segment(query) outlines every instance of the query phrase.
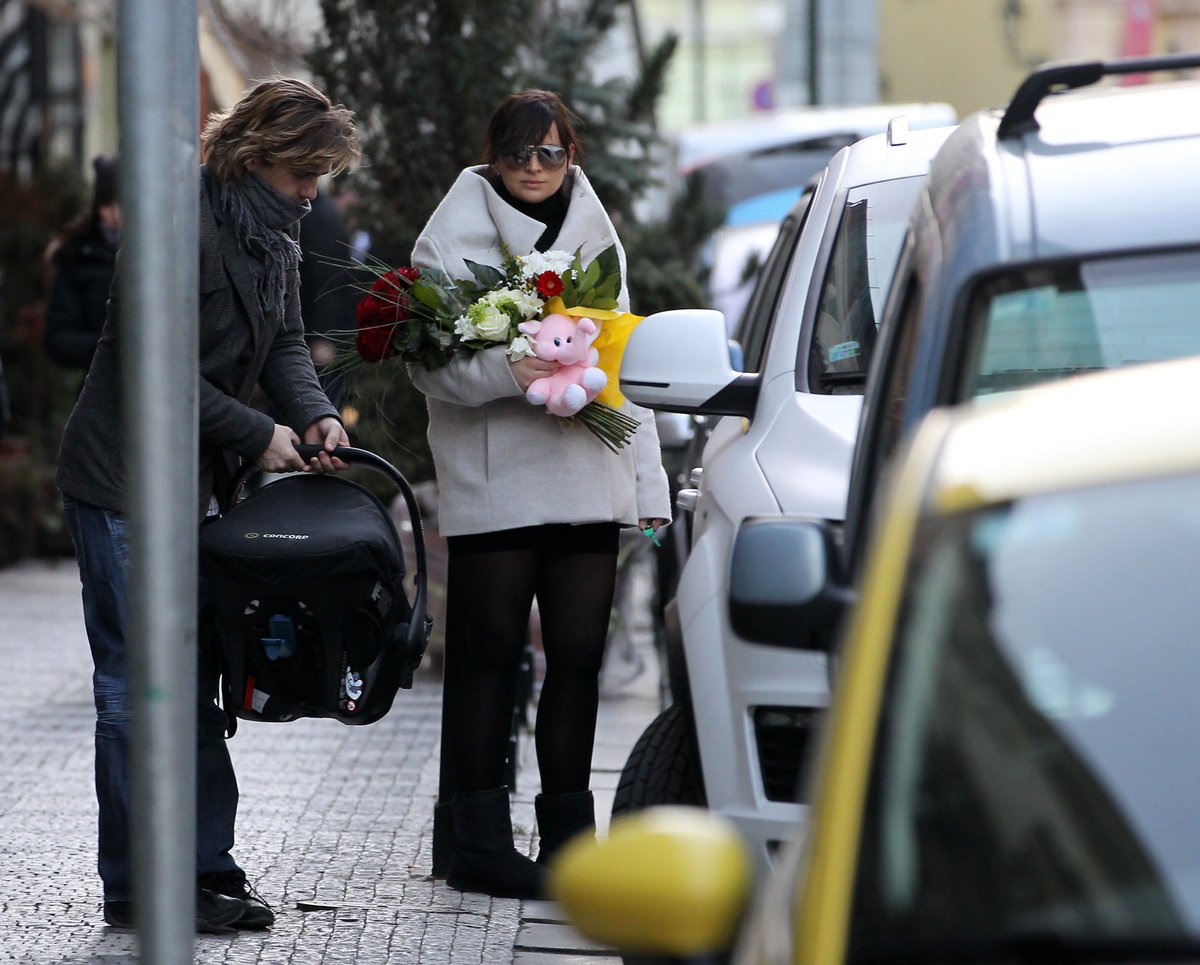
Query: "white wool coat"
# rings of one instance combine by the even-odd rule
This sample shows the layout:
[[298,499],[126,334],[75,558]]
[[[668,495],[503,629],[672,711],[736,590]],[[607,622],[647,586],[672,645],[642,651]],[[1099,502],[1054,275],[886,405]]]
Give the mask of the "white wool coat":
[[[440,486],[439,526],[444,536],[462,535],[551,523],[615,522],[633,526],[641,518],[671,518],[668,487],[652,412],[626,401],[623,410],[641,422],[629,445],[615,455],[583,426],[567,424],[527,401],[512,374],[503,347],[481,350],[432,372],[410,365],[411,380],[427,397],[430,445]],[[488,180],[486,165],[464,170],[433,213],[414,246],[412,265],[437,268],[456,278],[472,277],[463,259],[500,267],[502,241],[518,256],[530,252],[546,226],[518,211],[501,198]],[[611,244],[616,244],[622,269],[621,309],[628,310],[624,253],[611,221],[581,169],[572,165],[563,184],[570,197],[567,215],[552,248],[574,252],[579,247],[585,265]]]

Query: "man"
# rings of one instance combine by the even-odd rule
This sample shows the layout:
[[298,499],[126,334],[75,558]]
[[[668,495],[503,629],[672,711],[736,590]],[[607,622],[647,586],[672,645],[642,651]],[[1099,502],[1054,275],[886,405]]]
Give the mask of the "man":
[[[319,386],[305,340],[298,299],[298,221],[307,211],[320,176],[341,171],[359,162],[359,142],[352,115],[305,81],[283,78],[260,83],[229,111],[210,117],[202,136],[199,233],[200,355],[199,409],[200,497],[198,523],[213,505],[215,493],[230,479],[226,457],[240,457],[267,471],[333,471],[346,467],[327,453],[349,441],[334,409]],[[99,810],[99,871],[104,887],[104,920],[112,926],[133,926],[130,843],[129,710],[126,653],[128,631],[126,477],[122,467],[118,289],[114,287],[105,327],[80,397],[63,432],[57,479],[80,567],[85,622],[95,666],[96,781]],[[219,673],[214,654],[201,652],[198,695],[197,929],[268,928],[275,920],[270,907],[253,891],[232,855],[238,791],[224,736],[225,716],[215,701]],[[257,384],[272,403],[279,421],[247,404]],[[324,449],[306,466],[294,447],[302,439]]]

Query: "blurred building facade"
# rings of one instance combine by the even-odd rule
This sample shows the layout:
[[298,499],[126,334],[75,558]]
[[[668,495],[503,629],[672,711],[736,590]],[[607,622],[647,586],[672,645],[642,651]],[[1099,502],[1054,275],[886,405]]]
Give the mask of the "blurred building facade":
[[950,102],[961,116],[982,108],[1004,106],[1030,68],[1047,61],[1065,59],[1108,59],[1116,57],[1200,51],[1200,0],[879,0],[878,68],[881,98],[886,101],[934,100]]
[[[83,176],[95,154],[118,152],[116,21],[117,0],[0,0],[0,141],[0,168],[26,180],[41,166],[56,162],[74,163]],[[320,16],[316,0],[198,0],[199,22],[201,116],[235,102],[252,80],[278,73],[303,73],[303,51],[319,30]]]
[[[1200,0],[634,0],[620,9],[621,24],[601,62],[608,73],[619,73],[670,30],[681,38],[659,113],[664,133],[698,123],[741,117],[775,107],[864,104],[876,101],[949,101],[963,114],[982,107],[1002,105],[1031,67],[1047,60],[1200,50]],[[24,176],[50,159],[72,159],[84,173],[92,155],[117,151],[115,36],[117,0],[0,0],[0,169]],[[232,104],[251,80],[278,72],[303,73],[303,51],[321,31],[318,0],[197,0],[200,14],[201,112]]]
[[651,46],[669,31],[679,35],[679,44],[660,106],[660,123],[667,133],[687,126],[740,118],[756,112],[814,104],[862,104],[877,101],[876,50],[877,0],[634,0],[628,5],[641,41]]

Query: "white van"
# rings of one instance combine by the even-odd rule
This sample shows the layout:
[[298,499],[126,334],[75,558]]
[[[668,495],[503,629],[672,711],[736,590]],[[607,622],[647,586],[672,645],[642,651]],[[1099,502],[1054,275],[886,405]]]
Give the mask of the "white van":
[[614,813],[662,803],[704,804],[734,820],[763,862],[805,812],[797,800],[798,780],[813,727],[828,699],[825,654],[816,650],[775,648],[737,636],[731,625],[728,603],[730,559],[737,528],[747,519],[790,514],[835,521],[844,518],[853,443],[860,414],[862,387],[879,317],[911,210],[934,154],[952,129],[912,131],[897,123],[888,134],[872,136],[838,152],[784,221],[737,334],[744,362],[739,371],[732,365],[725,319],[719,311],[694,309],[663,312],[647,317],[632,334],[621,368],[621,390],[635,402],[654,409],[721,416],[705,446],[694,521],[692,549],[681,571],[677,594],[665,610],[665,643],[672,703],[648,728],[630,754],[615,797]]

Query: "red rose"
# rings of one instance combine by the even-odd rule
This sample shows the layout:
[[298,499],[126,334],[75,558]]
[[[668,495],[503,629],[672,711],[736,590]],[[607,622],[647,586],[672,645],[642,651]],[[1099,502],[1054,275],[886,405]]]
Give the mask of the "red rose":
[[399,268],[390,270],[375,280],[370,291],[379,295],[379,300],[392,305],[397,309],[396,314],[401,318],[407,317],[408,299],[408,290],[412,281],[418,280],[419,270],[412,268]]
[[356,308],[356,319],[359,327],[356,336],[356,348],[360,356],[367,361],[376,362],[390,357],[395,354],[393,339],[398,324],[408,318],[408,287],[419,278],[419,270],[411,267],[400,267],[389,271],[378,277],[371,287],[371,292],[361,298]]
[[392,324],[360,326],[356,334],[356,349],[358,353],[365,361],[372,362],[381,361],[392,356],[395,351],[392,340],[396,325]]
[[552,271],[547,270],[538,276],[536,285],[538,293],[547,299],[561,294],[564,289],[564,285],[561,277]]
[[392,337],[398,323],[403,317],[397,304],[389,302],[373,294],[366,294],[358,303],[356,310],[356,317],[358,325],[356,336],[356,348],[360,356],[367,361],[376,362],[390,357],[394,352]]

